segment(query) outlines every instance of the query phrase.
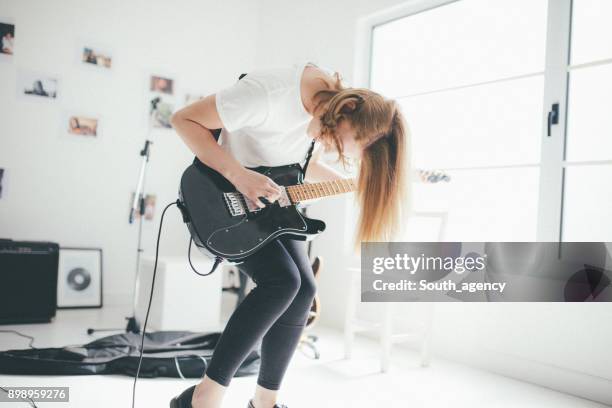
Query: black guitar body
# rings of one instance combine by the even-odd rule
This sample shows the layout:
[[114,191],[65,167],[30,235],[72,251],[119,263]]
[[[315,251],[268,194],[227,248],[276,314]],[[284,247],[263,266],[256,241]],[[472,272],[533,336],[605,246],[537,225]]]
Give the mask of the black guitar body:
[[[234,262],[238,262],[257,251],[281,235],[287,235],[299,240],[310,240],[326,228],[323,221],[308,218],[301,214],[296,205],[281,206],[277,201],[258,211],[238,215],[232,214],[223,193],[236,193],[235,187],[220,174],[196,159],[183,173],[180,184],[179,197],[183,207],[184,217],[195,244],[201,251],[210,256],[222,258]],[[267,176],[281,186],[289,186],[303,183],[302,169],[299,163],[276,167],[259,167],[251,169]]]

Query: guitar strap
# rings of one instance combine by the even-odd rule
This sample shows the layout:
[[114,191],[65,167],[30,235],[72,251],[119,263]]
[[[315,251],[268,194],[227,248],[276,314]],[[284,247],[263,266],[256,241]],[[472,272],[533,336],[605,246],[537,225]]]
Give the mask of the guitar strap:
[[313,139],[310,146],[306,156],[305,162],[303,167],[302,168],[302,174],[304,178],[305,178],[308,165],[312,155],[315,145],[315,139]]

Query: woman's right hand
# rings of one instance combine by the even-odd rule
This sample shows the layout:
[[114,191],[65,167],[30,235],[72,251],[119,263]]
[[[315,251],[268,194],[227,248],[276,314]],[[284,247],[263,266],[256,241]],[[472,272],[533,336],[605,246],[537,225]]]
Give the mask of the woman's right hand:
[[230,180],[235,187],[240,192],[254,203],[261,208],[265,207],[265,204],[258,197],[264,197],[271,203],[275,201],[280,197],[281,189],[273,180],[266,176],[252,170],[245,168],[243,168],[237,175]]

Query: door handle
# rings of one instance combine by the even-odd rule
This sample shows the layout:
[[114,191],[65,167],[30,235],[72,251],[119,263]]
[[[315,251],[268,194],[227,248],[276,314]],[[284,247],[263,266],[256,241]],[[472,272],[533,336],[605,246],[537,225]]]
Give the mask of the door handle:
[[551,129],[552,125],[555,125],[559,123],[559,103],[556,103],[552,104],[551,109],[548,113],[547,124],[547,136],[550,137],[551,135]]

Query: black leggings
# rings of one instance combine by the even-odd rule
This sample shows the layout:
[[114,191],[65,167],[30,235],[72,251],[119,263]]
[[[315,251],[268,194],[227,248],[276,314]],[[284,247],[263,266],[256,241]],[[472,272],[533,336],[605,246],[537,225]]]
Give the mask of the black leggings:
[[261,338],[261,363],[257,383],[267,389],[278,390],[290,360],[298,344],[309,313],[316,290],[316,285],[305,242],[281,237],[267,245],[263,249],[247,258],[243,263],[238,265],[239,269],[252,278],[256,285],[233,312],[216,346],[210,363],[206,371],[207,376],[220,384],[227,386],[240,365]]

